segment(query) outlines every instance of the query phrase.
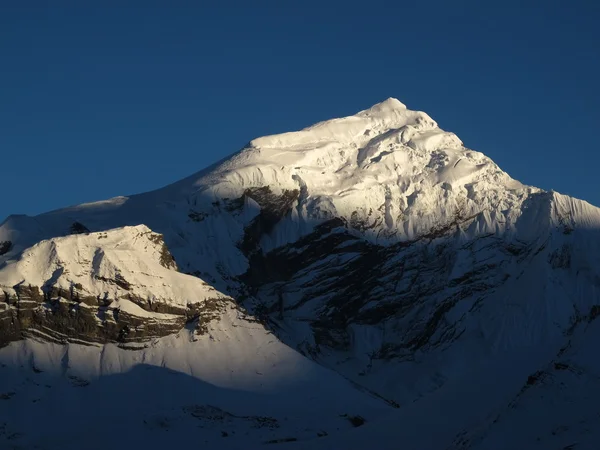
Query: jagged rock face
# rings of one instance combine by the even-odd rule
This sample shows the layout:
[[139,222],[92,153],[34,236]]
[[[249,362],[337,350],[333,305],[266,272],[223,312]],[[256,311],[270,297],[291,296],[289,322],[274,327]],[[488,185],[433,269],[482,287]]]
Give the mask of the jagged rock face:
[[[560,220],[549,230],[541,231],[535,240],[509,239],[503,235],[487,234],[467,239],[463,230],[471,226],[476,217],[456,217],[454,221],[416,239],[384,247],[372,244],[353,234],[351,227],[343,220],[335,219],[318,226],[314,232],[295,242],[263,254],[254,254],[250,260],[250,268],[241,278],[258,302],[256,309],[272,318],[274,327],[285,317],[287,321],[300,320],[311,325],[313,334],[294,344],[313,355],[331,348],[352,353],[372,363],[374,359],[414,359],[415,352],[426,353],[446,349],[461,337],[473,340],[474,333],[487,347],[535,344],[568,330],[578,314],[586,314],[599,302],[600,275],[595,256],[585,256],[590,234],[584,230],[574,231]],[[549,286],[569,284],[569,279],[578,279],[581,286],[554,292]],[[513,324],[490,320],[489,314],[513,316]],[[515,308],[505,309],[507,292]],[[361,333],[368,333],[370,342],[366,346]],[[562,203],[566,199],[556,196],[554,203]],[[532,318],[527,308],[537,308]],[[572,266],[573,258],[578,258],[577,269]],[[545,197],[540,197],[540,207],[544,207]],[[530,214],[538,214],[532,204]],[[597,240],[600,235],[596,232],[591,235]],[[526,308],[520,314],[516,308]]]
[[15,286],[16,300],[3,311],[4,331],[1,344],[31,336],[58,343],[114,343],[143,342],[178,332],[186,323],[186,315],[177,315],[158,317],[149,317],[109,307],[110,303],[106,305],[92,304],[63,297],[58,292],[55,297],[51,293],[43,295],[41,290],[35,286]]
[[1,242],[0,243],[0,256],[1,256],[7,253],[11,250],[12,246],[12,243],[9,241],[3,241]]
[[8,263],[0,272],[0,288],[4,294],[1,315],[0,345],[31,335],[57,342],[104,343],[108,342],[137,343],[176,333],[187,323],[196,321],[199,330],[205,328],[205,322],[219,318],[210,311],[219,311],[231,300],[196,278],[177,273],[175,262],[160,235],[152,232],[147,227],[139,226],[98,233],[77,233],[73,236],[43,241],[22,254],[19,260]]

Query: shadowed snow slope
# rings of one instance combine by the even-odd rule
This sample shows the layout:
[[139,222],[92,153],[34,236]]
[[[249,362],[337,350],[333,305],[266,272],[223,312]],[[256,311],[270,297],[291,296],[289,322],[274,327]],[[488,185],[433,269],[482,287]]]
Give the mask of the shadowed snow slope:
[[[211,325],[205,335],[199,336],[186,329],[175,335],[157,340],[142,350],[124,350],[110,343],[103,346],[57,345],[30,339],[13,343],[0,350],[0,447],[10,449],[13,444],[22,448],[57,449],[106,448],[106,439],[98,439],[101,429],[110,434],[111,448],[169,448],[176,444],[197,444],[206,448],[245,449],[268,441],[294,437],[300,440],[316,438],[321,434],[352,427],[343,414],[358,415],[373,419],[392,409],[383,402],[359,391],[337,374],[315,364],[280,342],[260,325],[242,319],[236,308],[230,307]],[[69,428],[59,432],[66,420]]]
[[[132,436],[111,441],[112,448],[155,448],[206,443],[209,448],[251,448],[267,442],[292,448],[355,449],[490,448],[598,448],[598,418],[593,406],[600,397],[599,375],[593,358],[600,312],[600,210],[586,202],[519,183],[483,154],[465,147],[457,136],[441,129],[426,113],[410,110],[398,100],[390,99],[352,116],[322,122],[300,131],[255,139],[237,153],[181,181],[152,192],[70,207],[37,216],[11,216],[0,225],[0,345],[1,379],[0,408],[0,443],[28,448],[96,448],[94,423],[109,426],[115,435]],[[45,440],[63,418],[53,412],[60,397],[73,421],[73,439]]]

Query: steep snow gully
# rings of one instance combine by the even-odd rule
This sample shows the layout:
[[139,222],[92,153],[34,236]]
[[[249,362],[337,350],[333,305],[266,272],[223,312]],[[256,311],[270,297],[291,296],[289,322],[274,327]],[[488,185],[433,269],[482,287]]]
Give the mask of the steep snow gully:
[[595,351],[600,334],[600,211],[583,201],[516,182],[485,155],[466,147],[454,133],[443,131],[427,113],[412,111],[393,98],[351,116],[325,121],[296,132],[258,138],[227,159],[174,184],[152,192],[74,206],[36,216],[9,216],[0,226],[0,448],[52,449],[159,448],[193,444],[204,448],[419,449],[600,448],[600,369]]

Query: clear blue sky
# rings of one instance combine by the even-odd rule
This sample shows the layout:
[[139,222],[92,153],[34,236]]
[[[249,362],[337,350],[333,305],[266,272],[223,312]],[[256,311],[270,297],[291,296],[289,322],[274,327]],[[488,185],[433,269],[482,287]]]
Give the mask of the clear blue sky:
[[254,137],[298,129],[324,119],[352,114],[393,95],[412,108],[427,111],[443,128],[455,132],[470,147],[489,155],[508,173],[523,182],[579,197],[599,205],[600,43],[600,1],[520,1],[516,2],[466,1],[279,1],[199,2],[104,2],[3,1],[0,7],[0,220],[10,213],[33,214],[68,205],[150,190],[180,179],[233,152]]

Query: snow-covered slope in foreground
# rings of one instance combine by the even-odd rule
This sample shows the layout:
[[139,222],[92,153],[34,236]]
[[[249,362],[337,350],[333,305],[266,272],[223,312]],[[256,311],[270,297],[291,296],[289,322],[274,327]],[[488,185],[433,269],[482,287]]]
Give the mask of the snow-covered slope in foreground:
[[[159,235],[140,225],[102,232],[77,234],[40,242],[0,268],[0,287],[3,292],[0,335],[6,340],[18,340],[0,350],[0,426],[0,447],[56,449],[106,448],[106,441],[94,439],[99,427],[121,437],[112,448],[169,446],[194,442],[214,448],[242,448],[274,441],[313,439],[353,426],[346,416],[376,417],[391,409],[384,401],[355,387],[334,372],[317,365],[283,344],[235,302],[196,277],[177,272],[175,263]],[[55,433],[68,417],[69,432]]]
[[[0,351],[9,388],[2,398],[23,408],[23,415],[48,413],[37,399],[23,403],[18,391],[45,392],[37,378],[54,377],[66,389],[87,389],[86,407],[102,398],[101,415],[115,399],[103,397],[108,390],[131,395],[126,402],[148,405],[149,416],[140,420],[129,410],[116,417],[118,431],[130,426],[142,437],[157,416],[167,430],[172,422],[189,432],[192,417],[201,418],[202,438],[214,444],[205,417],[238,430],[276,416],[282,434],[251,434],[252,444],[279,439],[299,439],[282,445],[316,448],[426,448],[527,448],[577,445],[597,448],[590,403],[580,393],[600,398],[592,355],[600,306],[600,210],[586,202],[520,184],[482,154],[465,147],[455,135],[441,129],[427,114],[410,110],[393,98],[352,116],[323,122],[301,131],[256,139],[230,158],[174,184],[149,193],[71,207],[34,217],[10,216],[0,227],[0,282],[6,298],[0,309],[0,342],[10,344]],[[152,379],[164,389],[173,372],[155,367],[165,367],[179,373],[173,397],[141,400],[143,380]],[[266,389],[287,400],[266,411]],[[280,425],[294,410],[303,430]],[[13,418],[4,435],[17,439],[21,422]],[[197,399],[191,408],[185,393],[196,390],[211,403]],[[574,427],[563,411],[567,406],[583,423]],[[318,386],[315,402],[307,399],[307,386]],[[227,428],[217,438],[237,446]],[[192,442],[193,437],[178,432],[175,443]],[[162,434],[152,431],[147,435],[158,448]],[[379,418],[388,403],[399,408]],[[317,430],[314,420],[329,424],[326,430]],[[342,429],[365,420],[358,430]],[[526,415],[539,416],[528,426]],[[387,401],[375,401],[369,392]]]
[[260,324],[245,316],[232,301],[224,305],[218,317],[208,323],[205,332],[197,333],[193,327],[186,327],[176,334],[151,341],[142,349],[123,349],[114,344],[62,345],[45,342],[37,337],[12,343],[0,350],[0,447],[53,450],[103,449],[109,446],[116,449],[137,448],[160,449],[194,445],[200,448],[246,449],[289,440],[312,440],[353,427],[348,417],[361,416],[371,421],[393,409],[380,399],[358,390],[339,375],[312,362],[283,344]]
[[600,442],[598,403],[600,399],[600,368],[597,355],[598,343],[600,339],[600,307],[589,316],[577,318],[559,349],[551,342],[544,346],[497,354],[493,357],[472,363],[463,377],[453,379],[421,400],[398,410],[367,426],[308,444],[300,442],[288,448],[293,449],[321,450],[338,448],[358,450],[376,447],[381,450],[410,449],[485,450],[530,449],[596,450]]

